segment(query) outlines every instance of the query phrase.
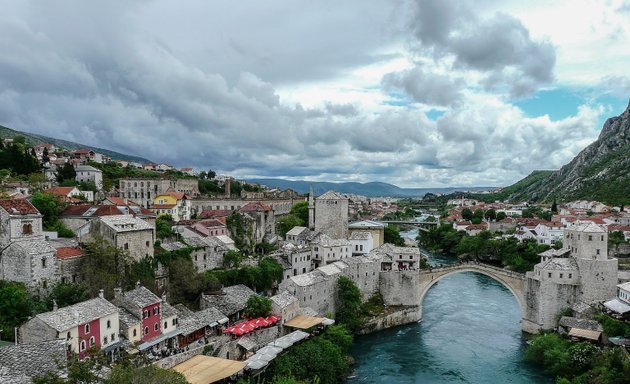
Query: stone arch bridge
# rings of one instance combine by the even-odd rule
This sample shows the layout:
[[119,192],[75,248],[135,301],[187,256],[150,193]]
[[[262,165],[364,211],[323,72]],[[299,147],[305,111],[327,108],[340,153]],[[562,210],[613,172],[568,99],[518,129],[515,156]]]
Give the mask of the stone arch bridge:
[[420,271],[418,285],[419,293],[420,315],[422,315],[422,304],[425,296],[431,287],[444,277],[463,272],[476,272],[490,277],[499,282],[509,290],[517,300],[522,316],[525,314],[525,283],[526,279],[524,274],[492,266],[487,264],[472,262],[445,266]]
[[397,305],[418,307],[417,319],[422,319],[422,305],[424,298],[431,287],[443,278],[447,276],[463,272],[476,272],[490,277],[505,286],[515,297],[521,311],[522,323],[523,330],[529,332],[527,325],[529,321],[525,319],[526,313],[526,276],[521,273],[511,271],[486,264],[474,262],[456,264],[417,271],[394,271],[381,273],[381,293],[387,305]]

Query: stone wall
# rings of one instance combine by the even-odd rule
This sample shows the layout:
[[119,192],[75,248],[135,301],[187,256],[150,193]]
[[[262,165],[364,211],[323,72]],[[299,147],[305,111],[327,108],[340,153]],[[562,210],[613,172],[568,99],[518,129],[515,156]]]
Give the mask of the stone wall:
[[393,311],[367,320],[363,327],[358,333],[363,335],[402,325],[418,322],[421,318],[421,310],[419,306],[411,306],[407,307],[400,307]]
[[578,258],[576,259],[579,268],[582,287],[582,292],[581,301],[588,303],[598,302],[608,300],[616,297],[616,286],[618,283],[618,268],[617,259],[599,260],[589,260]]
[[198,347],[190,349],[187,351],[171,356],[167,357],[156,362],[153,364],[159,367],[165,369],[169,369],[192,358],[193,357],[202,354],[205,345],[203,345]]
[[579,301],[581,287],[577,284],[559,284],[553,281],[544,279],[540,280],[528,276],[525,286],[525,308],[523,328],[526,332],[535,333],[544,329],[551,329],[555,328],[560,312],[565,309],[571,307]]
[[421,299],[419,285],[420,277],[417,271],[391,271],[389,272],[379,272],[379,291],[383,298],[385,306],[418,306]]

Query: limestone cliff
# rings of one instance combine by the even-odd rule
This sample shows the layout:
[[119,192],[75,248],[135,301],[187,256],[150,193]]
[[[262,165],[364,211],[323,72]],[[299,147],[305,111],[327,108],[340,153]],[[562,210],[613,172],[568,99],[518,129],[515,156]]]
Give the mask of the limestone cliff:
[[562,201],[577,199],[589,199],[598,200],[612,204],[628,203],[630,187],[630,103],[627,108],[620,116],[609,118],[605,123],[598,139],[583,150],[569,163],[538,182],[517,189],[508,197],[513,200],[551,201],[555,199]]

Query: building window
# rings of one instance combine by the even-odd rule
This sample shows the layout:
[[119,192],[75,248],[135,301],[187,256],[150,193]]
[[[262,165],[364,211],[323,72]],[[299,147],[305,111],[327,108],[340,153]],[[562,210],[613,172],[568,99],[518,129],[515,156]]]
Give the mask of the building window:
[[159,325],[160,324],[156,323],[154,325],[154,331],[158,331]]
[[115,333],[112,333],[111,336],[111,341],[114,342],[115,338]]
[[94,346],[95,342],[95,339],[93,335],[91,338],[90,336],[89,343],[90,347]]
[[80,351],[81,351],[85,350],[86,346],[85,340],[82,340],[80,344]]
[[146,246],[149,247],[150,245],[150,241],[146,241]]
[[128,243],[125,243],[123,247],[126,251],[127,249],[128,251],[129,247]]
[[167,329],[168,325],[168,324],[165,320],[163,327],[165,329]]
[[600,255],[600,249],[596,249],[596,254],[599,255]]
[[150,328],[146,327],[144,329],[144,335],[148,335],[149,331],[149,329]]
[[135,329],[133,329],[133,337],[136,337],[137,335],[137,330]]
[[84,330],[86,334],[89,334],[90,332],[90,326],[89,324],[85,324]]
[[143,318],[148,318],[149,316],[149,311],[145,310],[144,312],[143,310]]
[[552,277],[552,273],[548,273],[548,277],[551,278]]
[[589,235],[588,237],[588,241],[592,241],[592,235]]
[[561,278],[563,278],[563,273],[560,273],[559,276]]
[[67,334],[67,340],[70,340],[71,338],[71,334],[69,331]]
[[44,258],[42,258],[41,261],[42,268],[46,268],[46,259]]
[[108,337],[106,336],[104,336],[103,343],[105,345],[109,344],[108,343]]
[[107,329],[111,328],[111,320],[107,320],[107,324],[106,322],[107,326]]
[[153,314],[156,315],[159,313],[159,307],[154,307],[153,310]]
[[32,229],[32,224],[28,223],[29,224],[25,224],[22,226],[22,230],[23,234],[31,234],[33,232]]
[[176,318],[172,320],[172,324],[174,327],[177,323],[177,319]]
[[572,273],[569,273],[568,278],[571,279],[572,277]]

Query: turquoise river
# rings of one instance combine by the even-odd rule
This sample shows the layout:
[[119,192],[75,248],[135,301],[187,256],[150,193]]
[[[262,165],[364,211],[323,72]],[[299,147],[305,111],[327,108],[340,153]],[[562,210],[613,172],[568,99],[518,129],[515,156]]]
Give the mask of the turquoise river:
[[[524,362],[525,336],[521,331],[520,312],[516,300],[508,290],[495,280],[480,274],[466,272],[443,278],[430,289],[423,302],[423,318],[421,322],[392,329],[357,338],[351,352],[356,362],[355,370],[347,382],[352,384],[377,383],[550,383],[554,381],[536,367]],[[431,264],[450,263],[452,259],[431,256]]]

